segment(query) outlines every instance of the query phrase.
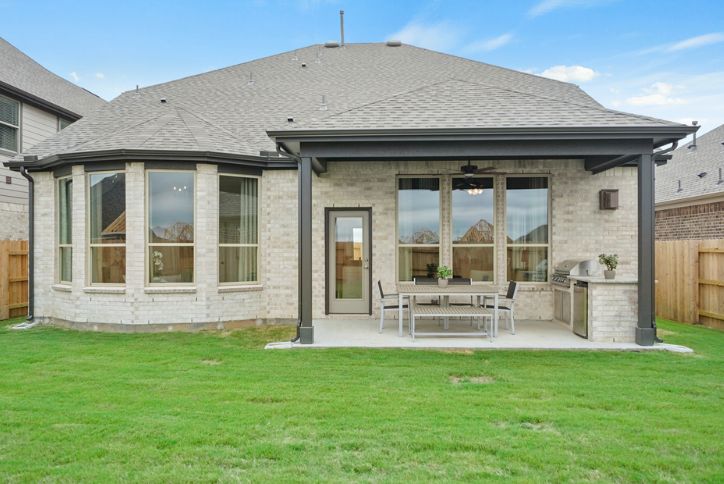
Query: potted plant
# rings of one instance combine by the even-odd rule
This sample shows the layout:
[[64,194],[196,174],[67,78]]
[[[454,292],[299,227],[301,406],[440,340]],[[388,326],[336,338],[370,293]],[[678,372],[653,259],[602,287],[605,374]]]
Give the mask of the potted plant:
[[599,263],[605,266],[607,270],[604,270],[604,279],[615,279],[615,270],[618,264],[618,254],[599,254]]
[[452,271],[449,267],[445,266],[439,266],[436,271],[438,278],[438,285],[441,287],[446,287],[448,284],[448,280],[452,275]]

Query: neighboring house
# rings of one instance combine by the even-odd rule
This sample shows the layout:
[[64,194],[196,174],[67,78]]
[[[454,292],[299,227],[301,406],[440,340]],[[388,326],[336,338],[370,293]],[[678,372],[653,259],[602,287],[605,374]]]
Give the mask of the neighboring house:
[[27,182],[23,176],[4,167],[1,163],[20,153],[25,152],[34,145],[55,134],[62,129],[106,103],[103,99],[48,71],[5,40],[0,37],[0,239],[26,239],[28,230],[27,205],[28,201]]
[[695,144],[692,142],[673,150],[669,163],[656,167],[656,239],[661,240],[686,239],[724,239],[724,124],[698,137]]
[[[9,163],[14,170],[29,169],[36,187],[33,316],[77,327],[149,330],[182,326],[217,327],[242,321],[298,321],[301,343],[314,341],[314,320],[347,318],[350,313],[377,318],[376,281],[393,293],[396,283],[429,274],[439,264],[451,266],[454,273],[497,291],[518,280],[517,318],[550,321],[554,316],[552,269],[566,259],[597,257],[602,252],[617,253],[621,260],[615,284],[592,278],[589,287],[589,338],[596,341],[635,341],[653,345],[655,330],[653,308],[653,150],[693,133],[695,127],[606,109],[577,86],[394,42],[383,43],[313,46],[126,93]],[[618,190],[618,210],[600,209],[599,190]]]

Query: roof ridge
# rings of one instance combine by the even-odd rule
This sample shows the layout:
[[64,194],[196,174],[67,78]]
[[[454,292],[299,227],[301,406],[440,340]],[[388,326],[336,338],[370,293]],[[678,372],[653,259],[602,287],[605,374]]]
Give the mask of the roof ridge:
[[42,69],[49,74],[54,77],[58,79],[64,83],[74,88],[87,93],[93,96],[106,102],[103,98],[89,90],[70,81],[51,71],[43,65],[38,62],[21,50],[13,44],[3,37],[0,36],[0,41],[4,42],[15,50],[19,54],[23,57]]
[[123,128],[124,129],[117,130],[110,128],[104,131],[97,136],[93,138],[78,144],[76,144],[63,150],[64,151],[69,152],[75,150],[80,147],[90,144],[105,136],[109,133],[119,134],[135,128],[141,125],[155,120],[163,116],[166,113],[160,113],[159,115],[139,121]]
[[184,106],[179,106],[175,109],[184,111],[190,115],[195,117],[217,130],[222,131],[234,138],[243,144],[251,147],[247,141],[231,131],[223,127],[216,124],[202,116],[190,110]]
[[[169,124],[173,120],[174,116],[170,113],[164,113],[159,116],[148,121],[151,121],[156,119],[160,119],[162,120],[162,121],[155,131],[146,137],[140,145],[144,145]],[[188,127],[184,122],[184,126],[188,129]],[[164,122],[163,119],[165,117],[167,118]]]

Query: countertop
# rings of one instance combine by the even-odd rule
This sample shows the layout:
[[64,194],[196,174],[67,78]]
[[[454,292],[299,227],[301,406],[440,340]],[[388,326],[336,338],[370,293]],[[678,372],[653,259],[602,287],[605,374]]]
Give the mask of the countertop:
[[572,280],[586,282],[590,284],[638,284],[638,280],[636,278],[628,276],[618,276],[614,279],[606,279],[602,276],[568,276]]

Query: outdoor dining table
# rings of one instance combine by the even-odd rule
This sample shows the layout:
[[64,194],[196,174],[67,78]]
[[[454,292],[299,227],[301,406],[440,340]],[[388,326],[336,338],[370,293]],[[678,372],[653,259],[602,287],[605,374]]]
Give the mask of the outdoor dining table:
[[405,298],[409,298],[410,316],[409,320],[411,325],[412,313],[412,306],[413,298],[420,296],[441,297],[446,303],[450,296],[468,296],[477,297],[478,306],[482,299],[493,298],[493,336],[497,336],[498,322],[498,317],[499,295],[497,291],[489,286],[478,285],[474,284],[470,285],[464,285],[450,284],[446,286],[441,286],[434,284],[415,284],[411,282],[409,283],[398,283],[397,287],[398,301],[398,312],[399,336],[403,337],[403,302]]

